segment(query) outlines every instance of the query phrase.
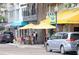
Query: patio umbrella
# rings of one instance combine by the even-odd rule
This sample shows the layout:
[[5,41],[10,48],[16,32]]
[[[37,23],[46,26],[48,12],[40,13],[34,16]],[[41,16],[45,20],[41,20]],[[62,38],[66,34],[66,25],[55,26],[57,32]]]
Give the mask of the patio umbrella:
[[40,24],[35,26],[33,29],[55,29],[56,27],[50,24],[40,23]]
[[31,29],[35,28],[35,25],[31,23],[27,25],[23,26],[25,27],[18,28],[21,29],[25,29],[23,30],[27,29]]
[[51,24],[52,20],[48,18],[45,19],[41,21],[40,22],[40,23]]

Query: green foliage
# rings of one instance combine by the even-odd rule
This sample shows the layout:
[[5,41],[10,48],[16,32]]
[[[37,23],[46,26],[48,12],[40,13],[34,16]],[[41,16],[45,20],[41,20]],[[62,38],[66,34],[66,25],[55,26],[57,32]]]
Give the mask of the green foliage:
[[65,5],[64,3],[65,7],[69,8],[77,6],[77,3],[65,3]]
[[68,8],[71,7],[71,3],[66,3],[65,6],[66,7]]
[[5,20],[5,17],[1,16],[0,17],[0,22]]

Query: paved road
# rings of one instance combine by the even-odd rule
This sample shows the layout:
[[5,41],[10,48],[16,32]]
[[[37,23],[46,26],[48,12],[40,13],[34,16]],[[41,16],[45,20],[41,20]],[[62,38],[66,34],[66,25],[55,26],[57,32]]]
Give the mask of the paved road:
[[0,44],[0,55],[62,55],[59,53],[53,52],[55,53],[50,52],[46,52],[44,46],[42,45],[21,45],[9,43],[10,44]]
[[0,55],[50,55],[54,54],[61,55],[58,53],[46,52],[44,46],[42,45],[21,45],[13,44],[9,43],[11,44],[0,44]]

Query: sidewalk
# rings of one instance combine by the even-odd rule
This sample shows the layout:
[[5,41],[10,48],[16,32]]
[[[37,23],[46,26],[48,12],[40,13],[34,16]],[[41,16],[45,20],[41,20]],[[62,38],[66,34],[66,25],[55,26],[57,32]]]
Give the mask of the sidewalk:
[[40,48],[45,46],[42,44],[37,44],[33,45],[27,44],[23,44],[13,43],[9,43],[7,44],[11,45],[22,48],[32,47],[33,48]]

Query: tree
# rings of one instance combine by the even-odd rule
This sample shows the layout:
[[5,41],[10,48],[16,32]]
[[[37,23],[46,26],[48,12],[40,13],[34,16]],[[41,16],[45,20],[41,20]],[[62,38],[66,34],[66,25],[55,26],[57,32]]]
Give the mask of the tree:
[[64,3],[65,7],[69,8],[74,7],[78,6],[77,5],[77,3],[65,3],[65,5]]
[[0,22],[4,22],[5,21],[5,17],[1,16],[0,17]]

